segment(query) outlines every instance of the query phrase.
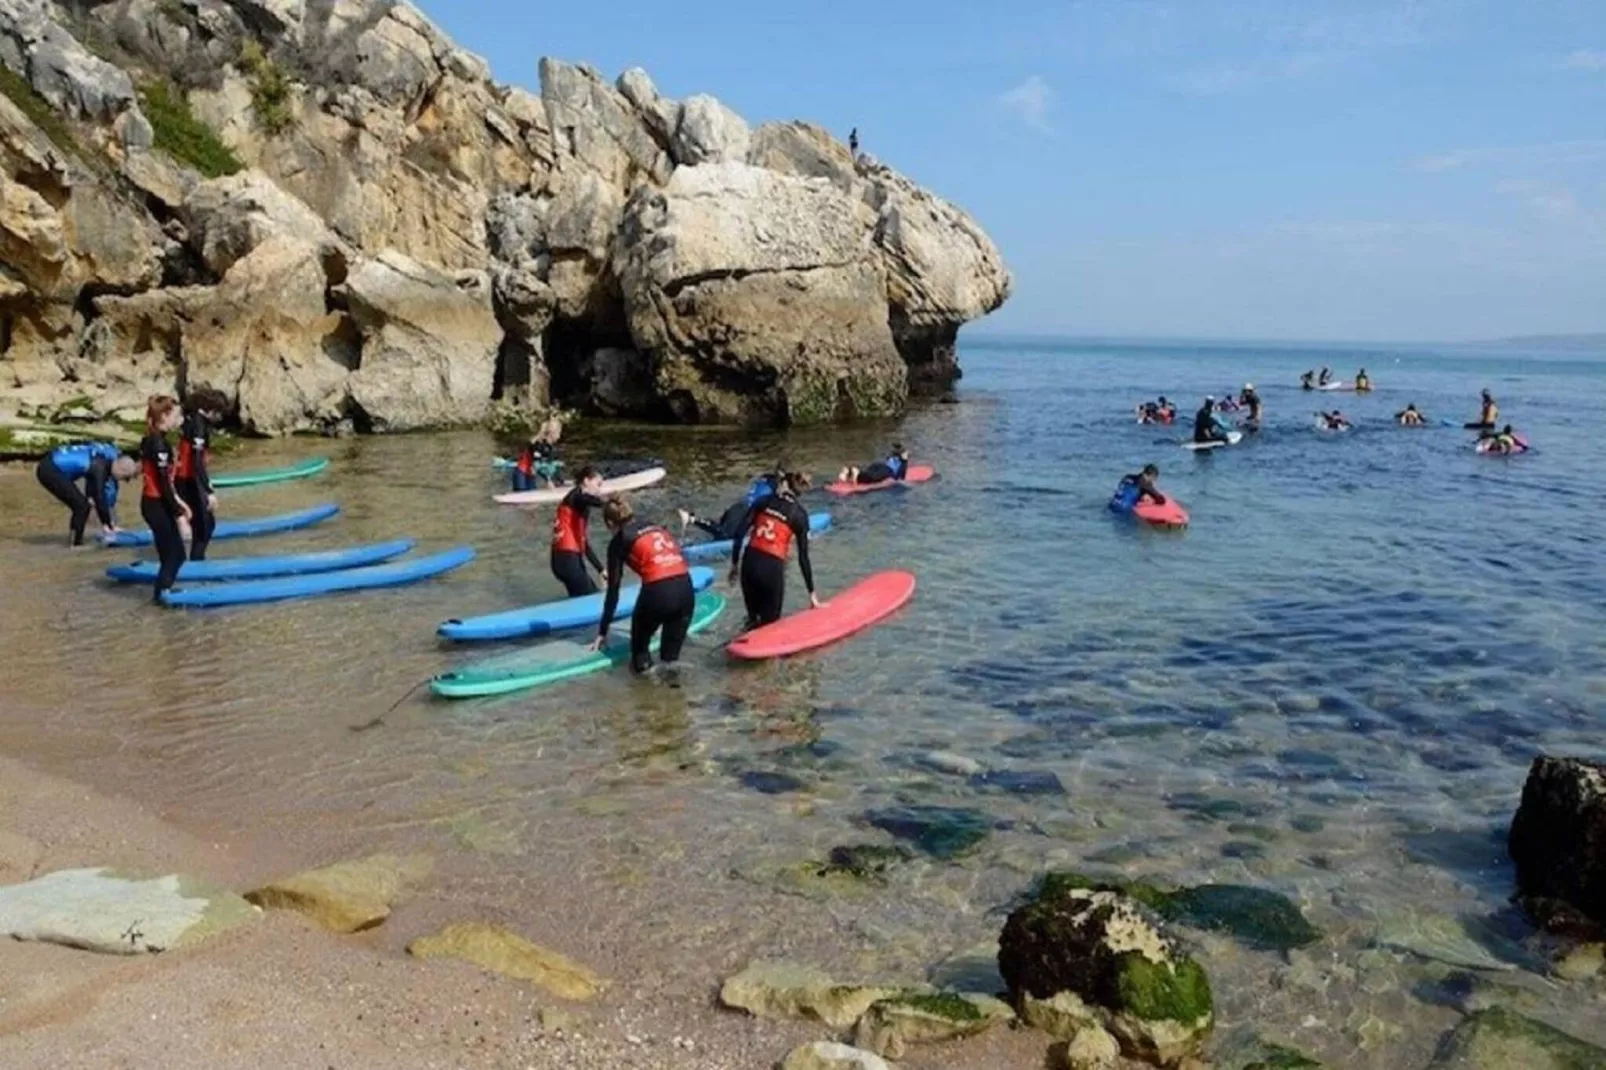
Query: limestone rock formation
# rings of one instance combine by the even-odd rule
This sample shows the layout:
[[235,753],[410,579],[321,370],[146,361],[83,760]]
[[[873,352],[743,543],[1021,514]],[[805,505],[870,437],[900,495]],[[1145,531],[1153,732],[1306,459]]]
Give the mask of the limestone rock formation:
[[0,887],[0,932],[20,940],[41,941],[110,954],[132,955],[159,952],[191,944],[253,919],[258,912],[238,895],[179,874],[146,879],[104,868],[57,871],[21,884]]

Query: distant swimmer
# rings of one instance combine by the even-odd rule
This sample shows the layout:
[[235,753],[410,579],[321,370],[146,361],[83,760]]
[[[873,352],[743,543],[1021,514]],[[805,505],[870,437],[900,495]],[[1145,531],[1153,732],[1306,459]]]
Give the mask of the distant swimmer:
[[1358,392],[1369,392],[1372,388],[1372,384],[1368,374],[1363,367],[1357,373],[1355,380],[1355,390]]
[[1480,417],[1476,422],[1465,424],[1466,429],[1477,430],[1492,430],[1497,426],[1499,417],[1499,409],[1489,389],[1484,389],[1481,393]]
[[1318,382],[1318,386],[1327,386],[1332,380],[1332,374],[1329,368],[1324,366],[1319,373]]
[[1257,430],[1262,419],[1263,403],[1253,383],[1246,383],[1240,396],[1239,401],[1242,407],[1248,410],[1247,420],[1251,430]]
[[641,674],[652,667],[651,639],[661,630],[660,658],[665,666],[678,662],[695,610],[695,594],[688,566],[676,540],[665,528],[636,518],[631,503],[621,495],[610,499],[603,508],[603,520],[613,536],[608,548],[606,593],[598,635],[590,647],[598,651],[605,641],[616,611],[624,572],[627,567],[641,578],[641,586],[631,620],[631,670]]
[[1228,428],[1216,412],[1215,397],[1207,396],[1202,406],[1196,414],[1194,426],[1193,441],[1197,443],[1205,443],[1219,441],[1228,441]]
[[[111,535],[117,532],[115,508],[118,499],[119,483],[133,478],[139,471],[137,463],[125,455],[111,442],[69,444],[58,446],[39,462],[35,472],[39,483],[71,511],[69,530],[71,547],[81,546],[89,517],[93,511],[103,534]],[[85,484],[81,491],[77,485],[80,478]]]
[[[783,462],[774,468],[755,477],[742,498],[730,505],[717,520],[710,520],[685,509],[678,510],[683,535],[688,527],[696,527],[707,533],[715,540],[733,540],[740,526],[751,510],[762,501],[775,494],[778,486],[791,467]],[[795,473],[798,483],[807,484],[807,477],[800,473]]]
[[1405,409],[1396,414],[1396,421],[1403,426],[1423,426],[1426,421],[1424,416],[1413,403],[1409,403]]
[[1508,454],[1525,451],[1528,445],[1515,432],[1512,425],[1507,424],[1498,432],[1489,431],[1480,436],[1475,445],[1482,452]]
[[587,561],[600,575],[605,569],[589,541],[589,519],[592,508],[602,508],[605,503],[600,496],[602,477],[596,468],[588,465],[578,472],[576,484],[559,503],[553,525],[549,560],[552,573],[565,587],[570,598],[594,594],[598,587],[586,569]]
[[1335,431],[1346,431],[1351,429],[1352,425],[1340,411],[1336,410],[1330,413],[1324,412],[1318,413],[1319,426],[1326,430]]
[[890,480],[901,481],[906,478],[909,467],[909,453],[901,443],[894,443],[889,456],[883,461],[874,462],[861,468],[852,466],[844,467],[838,475],[838,482],[865,484],[883,483]]
[[732,580],[739,579],[747,612],[747,627],[759,627],[780,619],[784,603],[786,563],[792,546],[797,546],[798,561],[811,606],[819,606],[809,552],[809,516],[797,501],[797,495],[808,487],[807,477],[794,472],[783,478],[775,493],[752,507],[735,534],[732,555]]
[[1167,499],[1157,488],[1159,469],[1155,464],[1148,464],[1138,473],[1123,476],[1119,485],[1120,489],[1132,488],[1136,490],[1136,496],[1133,500],[1134,505],[1146,500],[1158,505],[1166,504]]
[[1315,384],[1316,374],[1314,370],[1307,370],[1301,377],[1301,388],[1308,391],[1315,389]]

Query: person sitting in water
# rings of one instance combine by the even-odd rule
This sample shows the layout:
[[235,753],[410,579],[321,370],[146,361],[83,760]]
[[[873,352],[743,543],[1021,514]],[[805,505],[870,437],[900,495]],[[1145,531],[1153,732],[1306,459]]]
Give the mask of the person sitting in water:
[[1240,404],[1248,410],[1248,423],[1252,426],[1258,428],[1262,415],[1263,404],[1261,399],[1252,383],[1246,383],[1240,396]]
[[905,480],[909,467],[909,453],[901,443],[894,443],[889,456],[883,461],[874,462],[862,468],[850,466],[843,468],[838,476],[838,482],[856,483],[863,485],[880,483],[893,480],[900,481]]
[[1221,400],[1217,402],[1217,411],[1222,412],[1236,412],[1240,406],[1235,396],[1229,391]]
[[1165,424],[1170,424],[1174,422],[1176,414],[1175,406],[1165,396],[1161,395],[1157,401],[1161,422]]
[[1355,390],[1358,392],[1367,392],[1372,389],[1371,382],[1366,370],[1362,368],[1357,373],[1355,381]]
[[594,594],[598,587],[586,569],[587,561],[599,575],[605,570],[603,564],[589,542],[589,519],[591,508],[602,508],[605,503],[600,496],[602,477],[596,468],[588,465],[578,472],[576,483],[559,504],[553,524],[550,552],[550,567],[553,575],[563,584],[570,598]]
[[630,502],[622,496],[611,497],[603,508],[603,521],[613,534],[607,553],[607,587],[598,635],[590,649],[600,650],[608,635],[617,607],[624,570],[628,567],[642,579],[631,621],[631,669],[638,674],[652,668],[651,640],[661,628],[660,658],[665,666],[678,662],[695,610],[695,593],[687,563],[677,542],[665,529],[636,518]]
[[1315,382],[1316,374],[1314,370],[1308,370],[1301,375],[1301,388],[1306,391],[1315,389]]
[[1324,412],[1317,414],[1326,430],[1337,431],[1348,431],[1352,426],[1345,416],[1338,409],[1330,413]]
[[1525,448],[1518,439],[1512,425],[1507,424],[1498,432],[1486,432],[1480,436],[1477,445],[1486,452],[1509,454]]
[[796,474],[790,474],[782,480],[774,494],[754,506],[742,520],[733,540],[731,580],[739,579],[746,609],[746,628],[760,627],[780,619],[784,603],[786,563],[792,544],[797,546],[799,564],[811,606],[819,607],[809,553],[809,517],[797,500],[797,495],[807,487],[807,479],[795,484]]
[[1193,437],[1195,443],[1222,442],[1228,441],[1228,431],[1216,412],[1215,400],[1213,396],[1207,396],[1202,407],[1196,413]]
[[[110,536],[117,532],[115,509],[118,498],[119,483],[132,479],[139,471],[138,464],[110,442],[68,444],[58,446],[42,459],[35,470],[38,482],[70,510],[70,546],[82,546],[87,521],[93,511],[103,534]],[[81,478],[85,483],[81,491],[77,484]]]
[[743,497],[728,507],[716,521],[701,517],[685,509],[678,510],[683,537],[687,527],[696,527],[706,532],[715,540],[733,540],[741,524],[753,508],[776,493],[783,480],[789,478],[800,491],[809,485],[809,478],[801,472],[792,472],[789,464],[781,462],[771,470],[758,475],[748,487]]
[[557,442],[561,435],[561,422],[554,418],[548,420],[535,435],[531,437],[521,450],[511,473],[512,491],[523,492],[536,489],[539,481],[549,487],[554,486],[562,466],[557,454]]
[[1138,473],[1123,476],[1119,485],[1120,489],[1135,488],[1138,494],[1133,501],[1134,506],[1146,499],[1157,505],[1164,505],[1167,500],[1163,494],[1158,491],[1156,483],[1159,472],[1157,465],[1148,464]]
[[1135,410],[1139,424],[1154,424],[1160,421],[1158,405],[1153,401],[1140,403]]
[[1332,375],[1330,369],[1324,366],[1319,373],[1318,382],[1318,386],[1327,386],[1332,380]]
[[1403,426],[1421,426],[1425,424],[1425,417],[1416,407],[1413,403],[1409,403],[1405,409],[1396,414],[1396,421]]

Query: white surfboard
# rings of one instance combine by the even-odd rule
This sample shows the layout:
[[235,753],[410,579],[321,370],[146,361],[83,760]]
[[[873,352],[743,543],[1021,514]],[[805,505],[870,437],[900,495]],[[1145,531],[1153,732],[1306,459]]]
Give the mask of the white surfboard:
[[1231,445],[1235,445],[1241,442],[1243,436],[1241,432],[1235,430],[1229,432],[1225,441],[1217,440],[1206,442],[1188,442],[1182,444],[1182,448],[1195,451],[1210,450]]
[[[526,505],[554,503],[562,500],[573,487],[573,483],[561,483],[554,487],[495,495],[494,499],[497,503],[507,505]],[[616,493],[640,489],[654,484],[666,478],[667,472],[664,467],[655,467],[603,481],[601,485],[601,493]]]

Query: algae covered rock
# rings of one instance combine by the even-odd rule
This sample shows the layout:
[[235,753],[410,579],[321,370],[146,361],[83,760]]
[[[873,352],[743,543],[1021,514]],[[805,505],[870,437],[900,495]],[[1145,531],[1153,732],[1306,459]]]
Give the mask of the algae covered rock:
[[811,967],[782,962],[757,962],[725,981],[719,997],[724,1006],[745,1011],[758,1017],[773,1018],[815,1019],[833,1027],[845,1029],[853,1025],[878,1001],[900,995],[899,987],[844,984]]
[[255,918],[260,913],[236,894],[180,874],[145,879],[106,868],[60,870],[21,884],[0,887],[0,932],[19,940],[53,943],[102,953],[128,955],[154,953],[192,944]]
[[1109,1032],[1097,1025],[1089,1025],[1077,1032],[1065,1047],[1063,1062],[1065,1070],[1105,1070],[1115,1065],[1119,1055],[1119,1044]]
[[1209,884],[1169,891],[1148,883],[1117,878],[1100,878],[1072,872],[1055,872],[1044,877],[1043,887],[1045,894],[1072,888],[1115,891],[1135,899],[1168,921],[1196,929],[1227,933],[1250,949],[1289,951],[1317,942],[1322,936],[1290,899],[1278,893],[1245,885]]
[[1209,982],[1203,970],[1136,900],[1120,892],[1075,887],[1064,881],[1046,885],[1035,900],[1011,913],[1000,938],[999,966],[1011,992],[1029,1017],[1033,1013],[1025,1000],[1049,1001],[1061,993],[1071,993],[1097,1012],[1127,1054],[1172,1066],[1197,1053],[1213,1023],[1213,1000]]
[[991,997],[941,993],[908,993],[876,1002],[859,1020],[855,1030],[855,1044],[891,1059],[903,1059],[910,1044],[932,1043],[975,1036],[999,1022],[1010,1020],[1015,1016],[1007,1005]]
[[1581,1040],[1541,1022],[1500,1007],[1494,1007],[1474,1013],[1446,1036],[1429,1070],[1593,1070],[1606,1067],[1606,1050]]
[[464,960],[496,973],[530,982],[563,999],[589,1001],[601,994],[605,981],[587,968],[557,953],[541,947],[499,926],[472,922],[451,925],[437,933],[414,940],[406,950],[418,959],[449,957]]
[[978,846],[990,833],[993,824],[988,816],[978,810],[927,805],[909,805],[871,811],[865,816],[868,823],[900,839],[913,843],[917,849],[937,859],[948,860],[961,856]]
[[379,925],[389,916],[390,908],[408,885],[423,880],[432,868],[431,860],[421,856],[376,855],[363,859],[344,862],[309,871],[267,884],[246,894],[246,900],[266,909],[285,909],[302,913],[326,928],[339,933],[355,932]]
[[844,1044],[826,1041],[820,1041],[801,1046],[790,1053],[781,1065],[781,1070],[890,1070],[887,1062],[878,1055]]

